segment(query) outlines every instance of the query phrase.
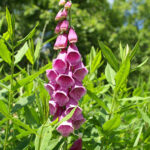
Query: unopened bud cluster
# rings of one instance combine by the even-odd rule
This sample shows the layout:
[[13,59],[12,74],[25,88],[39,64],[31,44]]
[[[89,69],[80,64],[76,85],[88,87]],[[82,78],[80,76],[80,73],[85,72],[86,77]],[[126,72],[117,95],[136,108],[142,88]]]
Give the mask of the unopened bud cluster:
[[49,83],[45,85],[45,87],[49,93],[51,97],[50,101],[49,102],[50,110],[50,114],[53,115],[54,121],[58,116],[59,120],[59,121],[72,111],[72,109],[76,107],[76,109],[73,115],[69,120],[64,122],[60,125],[58,126],[57,131],[63,135],[61,136],[67,136],[75,130],[73,129],[79,129],[80,125],[84,123],[85,121],[82,114],[82,109],[78,106],[78,102],[83,96],[86,92],[86,88],[82,85],[82,81],[88,72],[81,60],[81,56],[76,45],[75,45],[78,40],[77,34],[76,33],[74,29],[69,25],[69,21],[67,19],[68,12],[70,11],[71,7],[71,1],[60,0],[59,5],[63,6],[63,8],[57,13],[55,20],[59,22],[58,23],[55,29],[55,33],[59,35],[58,36],[54,45],[54,49],[56,50],[60,50],[60,52],[56,59],[53,60],[53,68],[49,70],[46,71],[47,78],[49,79]]

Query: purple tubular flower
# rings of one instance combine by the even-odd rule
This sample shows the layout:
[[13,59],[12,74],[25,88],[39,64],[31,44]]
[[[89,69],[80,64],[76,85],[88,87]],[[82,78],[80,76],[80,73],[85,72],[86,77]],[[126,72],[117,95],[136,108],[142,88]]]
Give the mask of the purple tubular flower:
[[54,59],[53,64],[53,66],[54,70],[55,70],[59,73],[65,73],[65,72],[67,68],[66,55],[67,54],[66,50],[61,50],[61,51],[56,59]]
[[70,72],[64,74],[60,74],[56,79],[57,84],[61,86],[61,87],[65,89],[68,88],[69,88],[74,85],[75,82],[73,78],[72,77],[72,72],[68,71]]
[[69,22],[66,20],[65,20],[61,23],[60,28],[61,33],[62,32],[67,31],[69,26]]
[[73,28],[70,28],[68,36],[68,39],[70,43],[75,43],[79,40],[78,39],[77,35]]
[[60,7],[61,6],[65,5],[66,1],[64,0],[60,0],[59,3]]
[[65,49],[67,46],[67,40],[68,42],[67,34],[63,34],[58,36],[54,45],[54,49],[56,50],[61,49]]
[[77,101],[79,100],[85,95],[86,91],[85,87],[83,86],[81,82],[77,81],[76,81],[74,86],[69,93],[70,97]]
[[53,69],[48,69],[50,70],[46,70],[46,75],[49,80],[53,83],[56,83],[56,79],[58,75],[58,73]]
[[74,129],[76,129],[76,130],[80,128],[80,127],[85,121],[85,119],[84,119],[82,114],[79,114],[81,115],[77,115],[79,116],[75,118],[72,122]]
[[66,59],[70,65],[74,66],[78,64],[78,62],[79,64],[81,60],[81,56],[79,52],[77,47],[75,46],[77,45],[71,44],[70,44],[68,48],[67,53]]
[[60,133],[61,133],[62,136],[66,137],[70,135],[72,132],[73,134],[74,129],[72,123],[68,121],[66,121],[64,122],[57,127],[57,131]]
[[77,102],[72,99],[70,99],[70,100],[66,105],[66,109],[65,113],[66,115],[70,113],[71,112],[73,108],[77,107],[72,117],[71,116],[71,120],[75,120],[81,113],[82,115],[82,109],[79,107]]
[[55,29],[55,33],[58,34],[60,33],[60,26],[62,22],[59,22],[56,27]]
[[54,97],[53,95],[55,101],[57,102],[60,107],[61,105],[61,107],[66,105],[66,104],[69,100],[68,93],[67,95],[68,91],[66,90],[58,90],[54,93]]
[[62,115],[63,111],[63,107],[59,107],[58,105],[57,111],[54,116],[53,119],[54,121],[57,117],[58,118]]
[[46,84],[44,85],[46,90],[48,91],[51,97],[53,97],[54,90],[55,91],[58,87],[58,85],[51,83]]
[[73,4],[69,1],[65,4],[64,8],[65,6],[65,9],[70,9],[72,5]]
[[82,81],[84,78],[88,73],[88,71],[82,62],[81,61],[78,65],[74,66],[73,77],[79,81]]
[[56,113],[58,108],[58,104],[53,100],[50,100],[49,103],[50,113],[51,115],[55,115],[55,113]]
[[82,139],[80,138],[76,140],[71,147],[70,150],[82,150]]

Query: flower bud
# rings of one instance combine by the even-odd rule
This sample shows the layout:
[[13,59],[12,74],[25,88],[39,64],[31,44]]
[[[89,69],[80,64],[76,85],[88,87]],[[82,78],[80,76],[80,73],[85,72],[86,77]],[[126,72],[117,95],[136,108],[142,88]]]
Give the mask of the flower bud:
[[61,9],[57,14],[55,18],[56,21],[59,21],[64,19],[67,18],[68,13],[66,9],[61,10],[63,9]]
[[60,26],[62,22],[59,22],[56,27],[55,29],[55,33],[58,34],[60,33]]
[[61,33],[62,32],[67,31],[69,26],[69,22],[66,20],[65,20],[61,23],[60,28]]
[[63,34],[58,36],[54,45],[54,49],[56,50],[61,49],[63,49],[67,47],[67,40],[68,42],[67,34]]
[[79,40],[78,39],[77,35],[73,28],[70,28],[68,36],[68,39],[70,43],[75,43]]
[[60,7],[61,6],[65,5],[66,1],[64,0],[60,0],[59,3]]
[[70,9],[72,5],[72,4],[69,0],[65,5],[65,9]]
[[78,64],[81,60],[81,56],[79,52],[77,47],[75,46],[77,45],[72,44],[71,43],[69,47],[68,47],[66,59],[70,65],[74,66]]

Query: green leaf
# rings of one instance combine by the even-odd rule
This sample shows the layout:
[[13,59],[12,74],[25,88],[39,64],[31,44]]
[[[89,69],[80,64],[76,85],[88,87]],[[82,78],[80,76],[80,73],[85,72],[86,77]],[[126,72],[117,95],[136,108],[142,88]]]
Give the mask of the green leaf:
[[11,54],[7,47],[2,39],[0,41],[0,57],[6,62],[10,65],[11,63]]
[[92,62],[95,56],[96,56],[96,52],[94,47],[92,47],[90,53],[90,60],[89,61],[90,71],[91,73],[92,67]]
[[20,100],[16,102],[15,106],[12,108],[12,113],[16,112],[23,107],[32,103],[35,99],[35,95],[33,95],[29,96],[20,98]]
[[105,69],[105,75],[108,82],[109,83],[113,85],[115,85],[115,77],[116,73],[108,63],[107,64],[107,65]]
[[41,45],[41,41],[39,40],[38,39],[37,43],[34,55],[34,60],[36,61],[38,58],[40,53]]
[[4,38],[7,42],[10,37],[10,35],[8,31],[4,33],[3,34],[3,40]]
[[5,118],[4,119],[0,121],[0,126],[2,126],[2,124],[3,124],[9,119]]
[[46,146],[46,150],[53,150],[59,142],[60,142],[61,138],[55,138],[57,139],[50,140],[47,147]]
[[98,103],[98,105],[105,109],[108,113],[109,112],[109,108],[106,106],[104,102],[97,97],[97,95],[96,95],[88,89],[87,88],[87,93],[89,96],[90,97]]
[[15,62],[14,63],[16,64],[21,61],[21,60],[26,53],[29,48],[27,42],[26,42],[20,50],[19,50],[15,56]]
[[101,63],[101,57],[102,59],[101,55],[101,51],[99,51],[94,58],[93,62],[92,60],[91,69],[91,73],[95,72],[99,67]]
[[65,116],[62,120],[58,122],[55,126],[58,126],[62,123],[70,119],[73,115],[77,107],[73,108],[69,114]]
[[25,53],[26,57],[33,66],[34,63],[34,58],[32,54],[32,50],[29,48],[26,53],[26,55]]
[[104,42],[99,42],[99,45],[104,56],[107,60],[108,62],[115,71],[118,71],[119,69],[119,64],[117,59],[110,49],[106,46],[102,43]]
[[120,99],[118,100],[122,101],[145,101],[150,99],[150,97],[141,97],[135,96],[133,97],[126,98]]
[[120,116],[118,115],[115,116],[111,119],[104,123],[103,126],[104,131],[108,131],[108,132],[113,130],[119,127],[121,122]]
[[130,71],[132,72],[140,68],[144,65],[146,64],[149,59],[148,56],[144,61],[133,69]]
[[116,92],[118,92],[127,79],[128,76],[130,71],[130,60],[128,56],[121,66],[115,77],[116,84],[115,91]]
[[13,90],[17,90],[19,88],[31,82],[41,74],[46,71],[46,70],[51,68],[52,66],[52,64],[50,63],[48,64],[43,67],[37,72],[23,79],[18,81],[18,82],[14,84]]
[[123,56],[124,52],[123,54],[124,51],[121,43],[120,43],[119,47],[120,53],[120,57],[122,61],[124,58],[124,54]]
[[4,17],[2,17],[2,19],[0,21],[0,33],[1,31],[2,25],[4,21]]
[[150,127],[150,116],[149,118],[148,114],[145,113],[142,109],[138,108],[138,109],[141,114],[142,118],[145,122],[149,124]]
[[7,115],[8,111],[8,107],[1,99],[0,101],[0,113],[1,111],[3,115],[4,114],[6,113]]
[[13,35],[13,31],[12,22],[11,15],[7,7],[6,8],[6,18],[8,26],[8,32],[10,35],[11,37]]
[[136,52],[139,48],[139,41],[138,41],[132,51],[131,50],[129,57],[131,61],[134,56]]
[[136,147],[137,146],[140,139],[141,134],[143,129],[143,125],[142,125],[139,130],[139,132],[134,143],[133,147]]
[[14,46],[16,47],[20,45],[22,43],[23,43],[32,38],[35,32],[38,25],[37,23],[36,25],[32,30],[26,37],[21,40],[17,41],[17,44]]

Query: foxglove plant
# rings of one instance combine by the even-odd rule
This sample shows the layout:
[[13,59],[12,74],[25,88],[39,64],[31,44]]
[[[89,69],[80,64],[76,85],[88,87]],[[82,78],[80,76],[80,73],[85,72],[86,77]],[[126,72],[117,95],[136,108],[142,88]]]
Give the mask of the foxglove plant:
[[85,95],[86,91],[85,87],[82,85],[82,81],[87,73],[88,73],[88,71],[82,62],[80,53],[76,45],[78,38],[76,33],[74,29],[70,24],[69,26],[70,22],[66,19],[70,17],[68,16],[67,16],[69,11],[71,11],[71,5],[72,5],[71,1],[60,0],[59,5],[63,7],[58,13],[55,18],[55,20],[59,22],[58,23],[55,29],[55,33],[59,35],[58,36],[54,45],[54,50],[60,50],[60,52],[56,59],[53,60],[53,68],[49,70],[46,71],[47,78],[49,79],[49,83],[44,85],[46,89],[49,93],[51,98],[49,102],[50,112],[51,115],[53,115],[53,120],[54,120],[59,117],[59,121],[65,117],[66,115],[70,113],[72,109],[76,108],[75,112],[69,120],[64,122],[58,126],[57,131],[62,134],[61,135],[65,137],[70,135],[74,130],[79,129],[81,124],[82,125],[85,121],[85,120],[82,114],[82,110],[78,105],[78,101]]

